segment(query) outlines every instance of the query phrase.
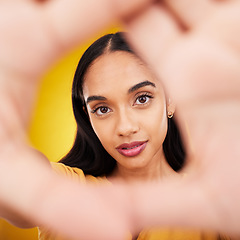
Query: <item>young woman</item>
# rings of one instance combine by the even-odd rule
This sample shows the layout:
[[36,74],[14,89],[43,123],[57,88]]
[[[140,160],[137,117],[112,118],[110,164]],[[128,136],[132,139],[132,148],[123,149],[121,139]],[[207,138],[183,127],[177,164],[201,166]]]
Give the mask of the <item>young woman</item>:
[[[173,120],[174,106],[165,95],[162,86],[145,64],[136,56],[123,39],[121,32],[104,36],[91,45],[83,55],[78,65],[75,75],[72,90],[72,98],[74,114],[77,122],[77,134],[75,142],[69,154],[60,161],[68,166],[81,168],[85,174],[89,174],[95,176],[111,176],[119,171],[119,167],[125,164],[118,161],[129,161],[131,156],[124,156],[125,152],[120,150],[119,146],[124,143],[130,143],[133,141],[146,141],[146,148],[145,153],[154,140],[157,149],[149,154],[153,154],[153,156],[146,154],[145,159],[145,164],[148,164],[147,159],[152,159],[155,154],[159,154],[156,163],[162,162],[164,168],[171,168],[177,172],[182,166],[184,161],[184,152],[179,133]],[[134,160],[137,168],[143,168],[138,161]],[[115,138],[119,138],[114,143]],[[131,136],[132,130],[134,134]]]
[[[152,182],[163,181],[173,178],[182,178],[181,174],[177,172],[183,167],[185,154],[183,146],[179,132],[174,122],[174,105],[166,95],[160,81],[154,75],[148,67],[130,48],[123,39],[122,32],[103,36],[91,45],[83,55],[78,65],[73,82],[72,95],[73,109],[77,124],[77,132],[75,141],[71,150],[59,163],[51,164],[55,170],[82,181],[97,182],[101,181],[112,182],[116,179],[132,183],[137,181]],[[215,235],[205,235],[199,232],[178,231],[166,230],[153,230],[143,231],[133,238],[144,239],[206,239],[215,239]],[[58,236],[52,235],[45,229],[40,229],[40,240],[63,239]]]

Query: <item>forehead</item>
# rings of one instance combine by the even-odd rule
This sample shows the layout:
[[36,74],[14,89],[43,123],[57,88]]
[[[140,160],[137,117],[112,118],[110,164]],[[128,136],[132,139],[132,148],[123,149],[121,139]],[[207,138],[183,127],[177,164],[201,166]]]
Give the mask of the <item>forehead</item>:
[[128,89],[134,85],[140,82],[148,80],[157,84],[156,78],[155,77],[147,66],[138,58],[134,55],[130,53],[122,51],[117,52],[109,53],[103,55],[96,59],[90,67],[85,75],[83,87],[83,92],[86,97],[93,94],[103,95],[114,89],[118,89],[119,91]]

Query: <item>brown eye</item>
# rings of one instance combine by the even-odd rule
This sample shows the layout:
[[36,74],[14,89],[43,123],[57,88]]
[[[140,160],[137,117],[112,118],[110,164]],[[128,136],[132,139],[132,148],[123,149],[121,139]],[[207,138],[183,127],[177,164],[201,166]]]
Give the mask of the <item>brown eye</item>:
[[137,98],[134,104],[135,105],[143,105],[149,102],[150,99],[154,97],[148,95],[144,94],[145,95],[142,95],[138,97]]
[[140,96],[138,99],[139,103],[143,103],[142,104],[146,102],[147,101],[147,97],[145,96]]
[[98,116],[102,116],[109,113],[111,111],[110,108],[109,108],[105,106],[101,106],[103,107],[99,107],[93,110],[92,113],[97,115]]
[[106,107],[103,107],[99,108],[99,111],[103,114],[104,114],[108,112],[108,108]]

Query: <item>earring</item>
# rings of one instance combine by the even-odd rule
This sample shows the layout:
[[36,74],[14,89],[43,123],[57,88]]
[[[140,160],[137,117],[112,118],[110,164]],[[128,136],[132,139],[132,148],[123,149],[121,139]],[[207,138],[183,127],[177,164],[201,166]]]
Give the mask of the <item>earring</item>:
[[172,112],[168,112],[168,118],[172,118],[174,114]]

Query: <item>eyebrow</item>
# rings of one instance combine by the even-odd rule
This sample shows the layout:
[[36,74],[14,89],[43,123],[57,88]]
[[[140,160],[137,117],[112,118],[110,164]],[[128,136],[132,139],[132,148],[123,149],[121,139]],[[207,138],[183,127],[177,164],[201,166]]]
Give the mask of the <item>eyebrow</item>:
[[[147,80],[142,82],[141,82],[133,86],[128,90],[128,94],[129,94],[143,87],[147,86],[151,86],[155,88],[156,86],[155,84]],[[88,104],[93,101],[103,101],[108,99],[102,96],[94,95],[93,96],[89,96],[86,101],[86,104]]]
[[94,95],[89,97],[88,97],[86,101],[87,105],[88,104],[93,101],[102,100],[107,100],[105,97],[101,96]]
[[156,85],[153,83],[147,80],[142,82],[141,82],[131,87],[128,91],[128,93],[131,93],[139,89],[140,88],[147,86],[151,86],[155,88],[156,88]]

